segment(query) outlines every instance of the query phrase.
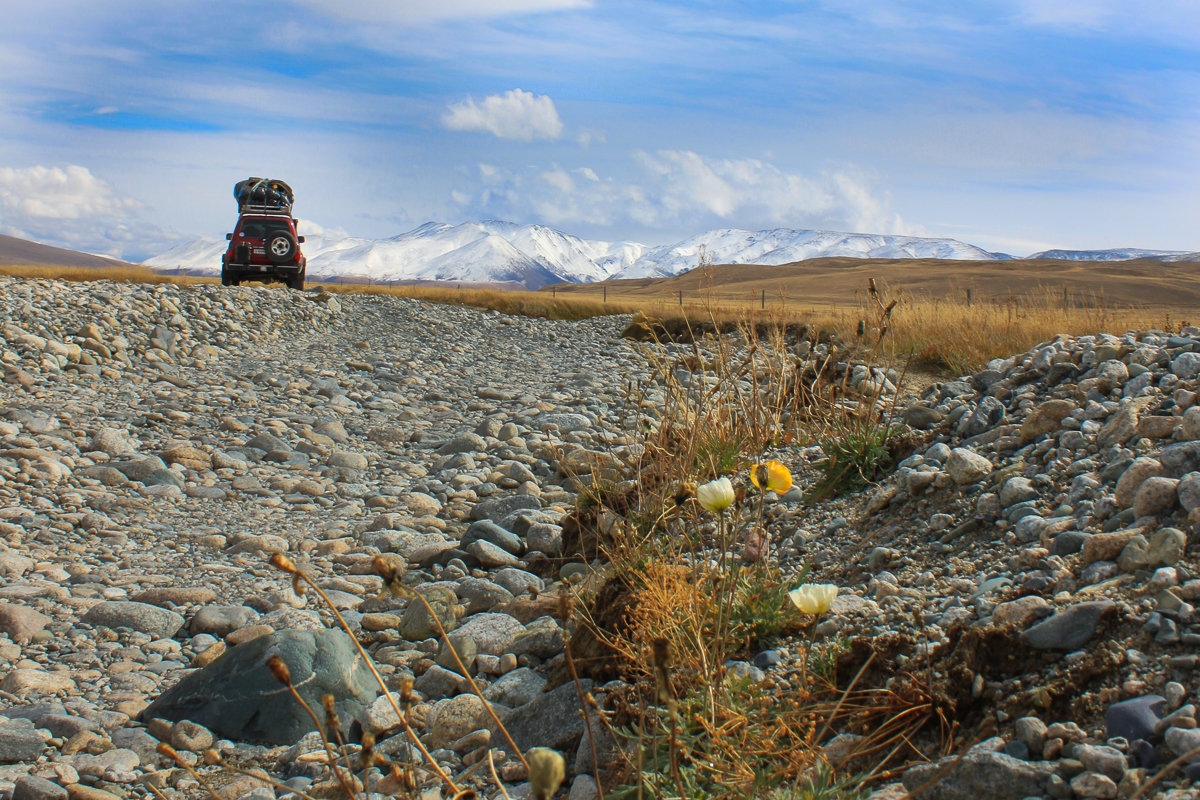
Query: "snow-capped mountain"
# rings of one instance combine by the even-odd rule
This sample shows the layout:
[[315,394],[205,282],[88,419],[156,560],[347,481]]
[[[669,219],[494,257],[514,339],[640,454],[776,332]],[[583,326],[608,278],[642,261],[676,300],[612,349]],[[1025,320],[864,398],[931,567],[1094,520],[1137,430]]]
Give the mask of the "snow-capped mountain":
[[[330,231],[306,220],[300,223],[310,280],[437,281],[495,283],[518,283],[530,289],[557,282],[583,283],[615,278],[663,277],[678,274],[698,266],[702,246],[710,262],[774,265],[823,256],[972,259],[1008,258],[955,240],[806,230],[777,229],[768,231],[714,230],[672,245],[649,248],[639,243],[586,240],[545,226],[491,220],[451,225],[434,221],[389,239],[373,240],[351,237],[339,230]],[[199,239],[178,245],[144,263],[157,270],[216,275],[227,243],[213,239]]]
[[1032,254],[1029,258],[1045,258],[1078,261],[1119,261],[1141,259],[1164,261],[1200,261],[1200,252],[1150,250],[1133,248],[1120,248],[1101,250],[1077,250],[1053,249]]
[[[586,240],[545,226],[491,220],[453,225],[433,221],[391,238],[375,240],[351,237],[341,230],[327,230],[306,220],[300,223],[310,280],[371,280],[383,282],[430,281],[519,284],[531,289],[558,282],[583,283],[615,278],[671,277],[699,266],[702,252],[709,263],[776,265],[821,257],[890,258],[928,258],[958,260],[992,260],[1013,258],[952,239],[788,229],[753,231],[733,229],[712,230],[671,245],[649,247],[636,243]],[[216,275],[227,243],[213,239],[199,239],[178,245],[144,263],[157,270]],[[1048,250],[1030,257],[1105,261],[1150,258],[1166,261],[1200,260],[1200,253],[1125,249],[1088,251]]]
[[[308,261],[307,274],[311,280],[368,279],[379,281],[435,281],[485,283],[518,283],[530,289],[558,282],[582,283],[602,280],[636,260],[644,248],[634,243],[611,243],[585,240],[544,226],[491,221],[453,225],[431,222],[389,239],[373,240],[350,237],[339,231],[331,232],[303,220],[298,231],[306,240],[302,247]],[[200,239],[177,246],[143,263],[159,271],[181,270],[193,274],[217,274],[227,244],[214,239]]]
[[817,257],[898,258],[934,258],[958,260],[992,260],[1011,256],[989,252],[957,240],[810,230],[779,229],[759,231],[724,229],[709,231],[676,244],[650,249],[636,262],[621,273],[619,277],[635,278],[672,276],[696,267],[702,247],[711,263],[778,265]]
[[487,232],[504,238],[520,251],[541,259],[550,265],[552,270],[569,282],[592,282],[605,279],[634,263],[645,250],[645,246],[631,242],[613,243],[585,240],[542,225],[521,225],[501,221],[489,220],[478,224]]

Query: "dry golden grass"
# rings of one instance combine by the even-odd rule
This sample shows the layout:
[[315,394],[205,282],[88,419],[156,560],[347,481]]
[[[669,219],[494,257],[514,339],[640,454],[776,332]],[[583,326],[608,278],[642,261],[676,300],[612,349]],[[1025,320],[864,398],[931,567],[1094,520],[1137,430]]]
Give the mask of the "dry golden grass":
[[0,265],[0,275],[36,279],[70,281],[94,281],[105,280],[117,282],[154,284],[175,283],[183,284],[212,283],[215,279],[190,276],[177,276],[157,273],[147,267],[136,265],[97,268],[91,267],[48,265]]
[[767,308],[784,306],[787,310],[842,306],[853,301],[871,278],[892,288],[892,292],[925,299],[965,301],[969,289],[975,302],[1005,302],[1011,297],[1051,295],[1060,299],[1065,288],[1071,304],[1140,307],[1200,308],[1200,264],[1141,260],[1114,262],[1080,262],[1045,259],[1001,261],[952,261],[932,259],[879,259],[823,258],[776,266],[746,265],[712,265],[669,278],[608,281],[602,284],[559,285],[541,290],[552,294],[599,298],[606,292],[610,302],[661,301],[678,303],[680,291],[686,304],[711,296],[722,303],[761,308],[764,294]]
[[[699,326],[800,323],[851,338],[869,303],[864,289],[872,278],[899,301],[894,316],[892,348],[933,367],[959,372],[978,368],[990,359],[1021,352],[1058,334],[1080,335],[1151,328],[1169,329],[1200,317],[1200,281],[1194,280],[1197,264],[1150,262],[1072,262],[1050,261],[967,262],[821,259],[776,267],[725,265],[702,268],[676,277],[548,287],[536,292],[434,285],[374,286],[360,284],[310,283],[329,292],[410,297],[428,302],[487,308],[509,314],[572,320],[604,315],[641,313],[653,319]],[[0,274],[67,280],[107,280],[152,283],[212,283],[216,279],[159,274],[140,266],[100,268],[0,265]]]

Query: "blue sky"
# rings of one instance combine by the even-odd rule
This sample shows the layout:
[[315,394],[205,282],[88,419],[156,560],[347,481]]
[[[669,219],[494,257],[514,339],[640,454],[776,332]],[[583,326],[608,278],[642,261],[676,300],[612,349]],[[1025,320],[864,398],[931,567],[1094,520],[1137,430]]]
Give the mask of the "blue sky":
[[36,4],[0,0],[0,232],[139,259],[195,234],[218,237],[233,223],[232,183],[251,174],[283,178],[296,188],[298,217],[364,237],[392,236],[424,222],[495,218],[544,223],[585,237],[663,243],[716,227],[805,227],[947,236],[1018,255],[1049,247],[1200,248],[1200,3],[1162,0],[1130,12],[1123,0],[824,0],[740,3],[579,0],[382,0],[255,3],[52,0]]

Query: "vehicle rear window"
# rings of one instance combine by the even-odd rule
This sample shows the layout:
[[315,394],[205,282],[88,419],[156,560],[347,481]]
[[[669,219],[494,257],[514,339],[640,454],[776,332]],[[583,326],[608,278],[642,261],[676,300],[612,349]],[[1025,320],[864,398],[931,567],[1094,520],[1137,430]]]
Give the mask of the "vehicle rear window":
[[240,232],[245,238],[260,239],[267,239],[268,233],[273,234],[280,231],[290,233],[290,230],[286,223],[261,221],[243,220]]

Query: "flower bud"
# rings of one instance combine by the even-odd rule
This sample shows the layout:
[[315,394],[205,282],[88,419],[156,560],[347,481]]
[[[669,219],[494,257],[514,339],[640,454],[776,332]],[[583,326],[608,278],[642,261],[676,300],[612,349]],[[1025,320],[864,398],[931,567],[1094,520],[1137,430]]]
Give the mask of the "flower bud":
[[565,762],[563,756],[556,751],[548,748],[536,747],[526,751],[526,759],[528,763],[529,779],[534,800],[549,800],[561,785],[565,777]]
[[273,654],[267,660],[267,666],[272,675],[279,683],[290,686],[291,682],[290,670],[281,657],[277,654]]

